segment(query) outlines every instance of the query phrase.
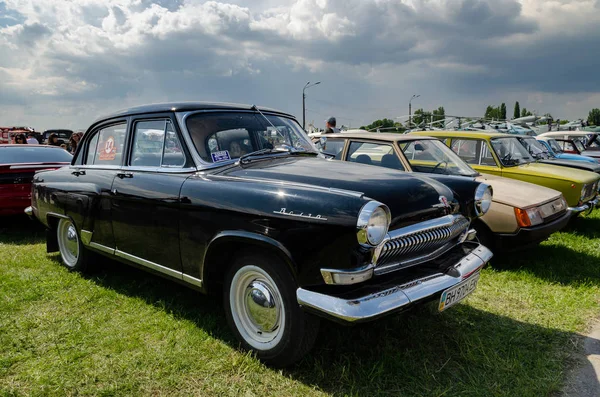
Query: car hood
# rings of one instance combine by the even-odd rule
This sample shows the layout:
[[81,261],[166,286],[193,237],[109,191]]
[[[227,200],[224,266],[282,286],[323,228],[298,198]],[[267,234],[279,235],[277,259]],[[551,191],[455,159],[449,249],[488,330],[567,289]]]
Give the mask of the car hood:
[[596,172],[596,173],[600,172],[600,164],[596,162],[594,164],[586,162],[570,160],[565,159],[549,158],[550,159],[545,159],[540,162],[552,165],[562,166],[574,168],[579,169],[584,169],[592,172]]
[[580,183],[592,183],[598,179],[598,175],[592,172],[571,168],[541,163],[530,163],[512,167],[506,167],[502,168],[502,175],[512,175],[538,176],[537,177],[549,178]]
[[452,192],[447,186],[426,177],[380,167],[307,157],[286,157],[282,158],[265,159],[231,167],[217,173],[221,176],[257,180],[276,183],[309,185],[317,188],[338,189],[361,193],[370,198],[382,202],[390,208],[392,215],[392,225],[397,225],[408,219],[413,221],[429,219],[436,216],[443,216],[446,209],[440,207],[440,196],[445,196],[449,202],[457,204]]
[[600,151],[598,150],[586,150],[582,152],[581,155],[588,157],[594,158],[596,159],[600,157]]
[[558,158],[562,160],[568,160],[579,161],[588,162],[596,164],[598,164],[598,163],[594,158],[587,156],[580,155],[567,153],[561,153],[557,155],[557,159]]
[[514,207],[523,208],[538,205],[555,199],[561,197],[561,192],[553,189],[534,184],[513,179],[506,178],[489,174],[482,174],[475,178],[477,182],[486,183],[492,186],[493,190],[493,201],[505,204]]

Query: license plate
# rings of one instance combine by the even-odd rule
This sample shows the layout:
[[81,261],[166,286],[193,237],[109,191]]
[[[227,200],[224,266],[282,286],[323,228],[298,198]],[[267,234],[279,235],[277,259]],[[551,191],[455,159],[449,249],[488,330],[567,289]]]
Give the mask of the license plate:
[[464,299],[476,289],[480,276],[479,271],[471,276],[467,279],[456,285],[446,290],[442,293],[439,305],[439,312],[443,311]]

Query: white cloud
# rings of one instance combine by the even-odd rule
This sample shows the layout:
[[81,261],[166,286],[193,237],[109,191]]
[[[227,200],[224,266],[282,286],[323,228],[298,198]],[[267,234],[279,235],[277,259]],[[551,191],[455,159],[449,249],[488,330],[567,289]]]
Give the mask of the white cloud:
[[0,117],[9,122],[22,113],[14,111],[14,106],[26,104],[35,112],[26,113],[34,120],[52,120],[57,113],[74,124],[85,124],[89,113],[80,109],[109,110],[126,105],[170,99],[194,99],[260,102],[297,113],[299,109],[298,92],[306,80],[323,80],[321,85],[310,90],[311,99],[321,96],[321,107],[314,112],[342,114],[346,106],[349,118],[368,122],[370,117],[392,116],[378,113],[404,107],[405,98],[419,91],[423,107],[445,106],[456,111],[482,112],[487,103],[529,100],[545,112],[568,112],[567,117],[580,117],[600,90],[594,83],[600,60],[594,50],[600,43],[598,2],[594,0],[400,0],[234,0],[230,1],[164,0],[153,4],[150,0],[4,0],[13,25],[0,29]]

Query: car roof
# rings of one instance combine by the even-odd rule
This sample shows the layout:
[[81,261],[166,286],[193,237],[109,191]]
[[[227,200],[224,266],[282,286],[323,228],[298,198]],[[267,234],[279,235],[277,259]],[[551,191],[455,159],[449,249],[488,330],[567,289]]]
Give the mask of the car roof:
[[[362,130],[353,130],[352,132],[346,131],[342,133],[338,133],[320,134],[321,137],[334,138],[341,138],[345,139],[349,138],[360,139],[369,139],[376,140],[393,142],[394,141],[406,141],[418,139],[428,139],[429,137],[420,136],[416,139],[414,135],[395,133],[382,133],[370,132]],[[435,137],[430,139],[436,139]]]
[[[254,105],[230,103],[212,102],[166,102],[162,103],[149,104],[120,110],[96,119],[92,124],[96,124],[100,121],[118,117],[150,113],[157,113],[178,111],[177,112],[200,110],[252,110]],[[271,113],[275,113],[296,119],[293,115],[274,109],[256,106],[259,110]]]
[[46,145],[30,144],[0,144],[0,148],[39,148],[57,150],[65,150],[59,146]]
[[544,137],[548,137],[563,136],[567,135],[576,136],[585,136],[597,134],[591,131],[550,131],[552,132],[547,132],[540,134],[539,135],[539,136]]
[[423,135],[435,137],[453,137],[476,138],[480,138],[487,139],[505,137],[516,137],[515,134],[509,134],[496,132],[476,131],[460,131],[449,130],[445,131],[415,131],[413,135]]

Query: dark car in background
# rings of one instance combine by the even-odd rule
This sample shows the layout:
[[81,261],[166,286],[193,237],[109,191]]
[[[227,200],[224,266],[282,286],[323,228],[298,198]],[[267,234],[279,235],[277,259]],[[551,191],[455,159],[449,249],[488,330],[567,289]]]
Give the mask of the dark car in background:
[[150,271],[207,293],[222,293],[227,320],[242,345],[270,364],[281,366],[295,362],[312,347],[321,317],[345,323],[368,321],[427,302],[435,302],[440,312],[454,305],[476,289],[479,272],[493,254],[476,240],[470,221],[485,214],[491,205],[491,189],[486,184],[455,178],[447,186],[427,177],[390,170],[377,170],[359,165],[326,160],[314,147],[293,115],[255,106],[212,103],[167,103],[127,109],[97,120],[86,132],[70,167],[35,174],[31,207],[27,211],[48,227],[47,251],[59,251],[64,265],[72,270],[84,271],[91,253],[101,254]]
[[43,145],[48,143],[48,139],[51,134],[56,134],[57,136],[58,144],[67,144],[73,132],[72,130],[64,129],[51,129],[49,130],[45,130],[43,134],[42,135],[42,141]]
[[6,215],[23,214],[23,210],[31,204],[31,183],[35,172],[39,170],[60,168],[71,163],[72,156],[62,148],[37,145],[17,144],[0,145],[0,215]]

